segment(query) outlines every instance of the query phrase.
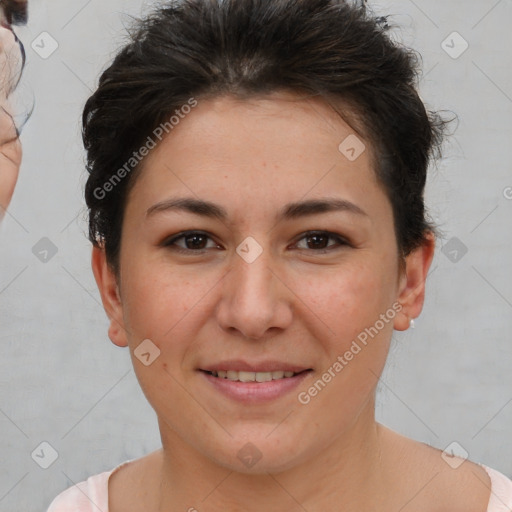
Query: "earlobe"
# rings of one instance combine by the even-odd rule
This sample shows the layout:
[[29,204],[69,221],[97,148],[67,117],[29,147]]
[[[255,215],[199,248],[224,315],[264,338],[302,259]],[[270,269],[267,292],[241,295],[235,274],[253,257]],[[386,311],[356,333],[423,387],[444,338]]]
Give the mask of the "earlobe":
[[419,316],[423,307],[425,295],[425,284],[429,269],[432,262],[435,250],[435,235],[430,232],[426,235],[426,239],[422,245],[410,253],[406,258],[405,270],[400,280],[398,300],[402,307],[401,311],[395,318],[394,326],[395,330],[403,331],[408,329],[410,325],[410,321]]
[[114,344],[121,347],[127,346],[128,342],[124,325],[122,304],[117,281],[115,274],[112,269],[108,264],[104,249],[100,247],[93,247],[91,261],[93,273],[99,290],[104,308],[110,322],[108,333],[109,337]]

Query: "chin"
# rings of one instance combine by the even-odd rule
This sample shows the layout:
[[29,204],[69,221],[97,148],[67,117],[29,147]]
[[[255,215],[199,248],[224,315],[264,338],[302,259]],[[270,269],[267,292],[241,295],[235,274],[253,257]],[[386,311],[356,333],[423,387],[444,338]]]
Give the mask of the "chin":
[[237,454],[234,458],[232,452],[227,453],[222,456],[216,455],[211,461],[233,472],[250,475],[263,475],[280,473],[291,469],[299,463],[296,452],[292,455],[289,451],[285,452],[278,452],[267,449],[260,450],[254,443],[246,442],[241,448],[237,450]]
[[290,469],[299,464],[307,458],[307,453],[298,450],[304,447],[304,440],[289,433],[285,429],[278,435],[270,429],[261,427],[258,434],[244,435],[237,435],[232,432],[233,437],[216,442],[212,450],[212,445],[201,447],[204,454],[213,462],[231,471],[244,474],[259,475],[264,475],[268,473],[279,473]]

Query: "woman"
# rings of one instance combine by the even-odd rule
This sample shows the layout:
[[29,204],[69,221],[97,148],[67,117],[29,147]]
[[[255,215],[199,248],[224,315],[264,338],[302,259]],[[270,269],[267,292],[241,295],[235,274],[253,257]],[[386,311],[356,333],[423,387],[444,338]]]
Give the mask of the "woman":
[[[20,112],[14,112],[15,107],[10,96],[18,84],[25,62],[24,47],[12,29],[11,24],[24,25],[27,20],[27,0],[6,0],[0,2],[0,220],[2,219],[13,194],[21,163],[22,153],[21,144],[19,138],[19,132],[21,125],[15,126],[14,117]],[[27,118],[30,113],[25,113]]]
[[375,391],[387,357],[393,330],[405,331],[422,310],[426,277],[434,254],[435,228],[426,217],[423,194],[428,164],[438,154],[445,122],[435,113],[427,112],[416,91],[416,63],[413,53],[392,42],[385,33],[385,20],[374,18],[364,7],[337,0],[187,0],[166,5],[147,18],[105,72],[83,111],[83,133],[89,173],[85,196],[89,210],[93,270],[110,323],[109,336],[115,345],[129,347],[137,378],[158,419],[163,449],[90,478],[56,497],[48,511],[253,511],[380,510],[496,512],[512,508],[512,482],[499,472],[401,436],[375,421]]

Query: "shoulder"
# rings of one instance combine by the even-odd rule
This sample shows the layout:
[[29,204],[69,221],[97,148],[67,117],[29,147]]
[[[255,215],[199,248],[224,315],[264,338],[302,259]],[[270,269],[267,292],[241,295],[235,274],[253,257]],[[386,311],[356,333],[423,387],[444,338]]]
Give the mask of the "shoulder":
[[489,476],[491,481],[491,495],[488,510],[487,512],[510,512],[512,509],[512,480],[500,472],[484,465],[482,466]]
[[127,512],[145,510],[158,510],[159,506],[158,499],[161,476],[161,468],[163,461],[163,450],[159,449],[141,458],[130,461],[120,466],[124,468],[120,471],[116,471],[109,480],[108,485],[110,511],[101,511],[103,512]]
[[[476,462],[458,457],[448,456],[437,448],[429,447],[433,456],[429,468],[433,480],[426,493],[439,512],[449,511],[472,512],[512,512],[512,482],[502,474]],[[505,497],[508,493],[508,502]]]
[[488,508],[490,503],[492,482],[488,473],[482,465],[444,452],[439,449],[422,442],[415,441],[388,429],[383,429],[384,435],[388,442],[385,455],[389,463],[388,467],[392,468],[387,478],[391,485],[395,485],[396,508],[408,506],[419,512],[500,512]]
[[125,462],[110,471],[94,475],[70,487],[61,493],[53,500],[46,512],[108,512],[108,480],[112,473],[129,462]]

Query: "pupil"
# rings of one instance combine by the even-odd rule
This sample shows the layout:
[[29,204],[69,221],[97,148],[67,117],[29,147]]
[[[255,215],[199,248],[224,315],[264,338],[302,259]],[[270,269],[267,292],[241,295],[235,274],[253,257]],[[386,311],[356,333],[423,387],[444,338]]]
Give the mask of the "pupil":
[[[321,239],[323,238],[325,243],[326,236],[324,235],[312,235],[308,238],[311,240],[311,239],[315,239],[317,242],[316,241],[313,245],[317,247],[319,246],[318,241],[319,237]],[[324,244],[322,248],[325,248],[325,244]],[[322,245],[321,242],[320,245]]]
[[189,235],[189,237],[187,237],[187,245],[189,245],[190,244],[188,243],[191,239],[196,241],[192,243],[193,248],[200,249],[202,249],[201,243],[197,244],[197,240],[203,238],[203,242],[204,240],[204,235],[196,234],[192,235]]
[[[198,234],[190,235],[186,238],[188,247],[190,244],[193,248],[200,249],[204,248],[204,235]],[[321,246],[321,248],[325,248],[325,242],[327,237],[324,235],[311,235],[308,240],[314,240],[312,245],[317,248]],[[203,240],[203,244],[201,244],[201,239]],[[324,243],[322,245],[322,239]]]

